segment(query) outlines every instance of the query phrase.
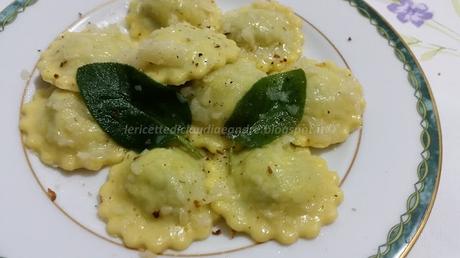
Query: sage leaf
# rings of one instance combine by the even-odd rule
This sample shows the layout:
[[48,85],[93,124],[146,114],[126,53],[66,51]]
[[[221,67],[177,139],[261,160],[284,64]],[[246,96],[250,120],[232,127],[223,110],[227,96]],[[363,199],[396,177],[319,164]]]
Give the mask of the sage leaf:
[[77,83],[81,94],[91,114],[102,129],[115,141],[123,147],[140,152],[146,149],[168,146],[173,142],[177,142],[183,145],[197,157],[199,153],[181,134],[185,133],[191,123],[191,113],[188,105],[185,100],[178,92],[155,81],[135,68],[128,65],[115,63],[94,63],[80,67],[77,71]]
[[306,99],[306,80],[305,72],[301,69],[291,71],[268,76],[259,80],[254,85],[237,104],[236,108],[228,120],[225,125],[227,138],[228,137],[244,147],[251,148],[261,147],[288,133],[294,129],[303,117]]

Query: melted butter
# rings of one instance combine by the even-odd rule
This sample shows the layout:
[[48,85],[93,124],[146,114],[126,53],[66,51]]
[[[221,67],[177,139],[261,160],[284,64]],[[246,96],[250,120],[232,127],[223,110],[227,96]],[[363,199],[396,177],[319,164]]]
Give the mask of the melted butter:
[[149,0],[135,0],[131,2],[126,20],[131,36],[136,39],[142,39],[148,36],[154,30],[184,22],[186,22],[196,27],[219,31],[221,26],[221,12],[214,0],[157,0],[153,1]]
[[301,20],[288,8],[281,5],[274,1],[266,2],[259,1],[248,6],[229,12],[224,15],[223,31],[230,38],[236,41],[239,46],[244,49],[244,55],[256,61],[258,68],[265,72],[278,71],[295,62],[302,55],[303,41],[303,35],[301,31]]
[[267,74],[258,70],[256,66],[255,62],[245,59],[240,59],[236,62],[225,66],[209,74],[201,80],[194,82],[191,89],[189,100],[194,124],[204,127],[211,125],[214,128],[222,127],[231,115],[238,102],[255,83]]
[[339,181],[336,173],[329,171],[325,161],[318,157],[313,156],[308,149],[298,149],[285,144],[291,139],[283,138],[276,142],[262,148],[242,152],[233,156],[232,161],[232,171],[228,170],[226,158],[218,157],[208,163],[209,174],[207,184],[213,194],[219,197],[211,205],[214,211],[222,216],[233,230],[246,233],[259,243],[273,239],[285,244],[290,244],[296,241],[299,237],[312,238],[317,236],[322,225],[332,223],[337,215],[336,207],[341,203],[343,195],[338,185]]
[[101,62],[116,62],[130,64],[134,63],[135,52],[136,44],[130,40],[129,36],[124,34],[115,26],[110,26],[104,29],[100,29],[92,27],[82,32],[65,32],[58,37],[50,46],[47,50],[43,52],[37,66],[41,74],[43,80],[56,86],[61,89],[78,92],[78,88],[75,77],[78,68],[87,64]]
[[143,41],[138,52],[139,67],[152,78],[165,84],[172,85],[181,85],[190,80],[196,79],[200,79],[210,72],[236,60],[239,56],[240,50],[233,41],[227,39],[224,35],[216,33],[211,30],[203,29],[199,29],[185,23],[180,23],[166,28],[154,31],[150,36]]
[[[155,253],[159,253],[169,248],[180,250],[184,249],[190,245],[192,241],[207,238],[211,233],[213,217],[206,203],[197,204],[198,200],[203,203],[206,194],[204,188],[204,175],[198,161],[177,149],[156,149],[145,153],[138,157],[131,152],[123,162],[111,168],[109,178],[100,191],[101,203],[99,207],[99,214],[107,223],[107,229],[110,234],[121,237],[128,247],[148,250]],[[134,174],[132,168],[137,167],[141,171]]]
[[115,144],[96,123],[93,119],[82,100],[76,93],[68,92],[53,88],[47,88],[37,90],[31,102],[24,104],[21,114],[20,125],[25,145],[36,152],[42,161],[46,164],[59,167],[65,170],[74,170],[82,168],[90,170],[98,170],[107,165],[111,165],[121,161],[125,153],[124,149]]
[[362,125],[362,117],[366,104],[363,95],[362,87],[356,78],[352,76],[350,70],[337,67],[333,62],[319,62],[303,58],[289,69],[300,68],[304,70],[308,78],[307,93],[307,97],[304,116],[297,128],[292,134],[295,136],[294,144],[298,146],[324,148],[336,143],[340,143],[346,140],[350,134]]

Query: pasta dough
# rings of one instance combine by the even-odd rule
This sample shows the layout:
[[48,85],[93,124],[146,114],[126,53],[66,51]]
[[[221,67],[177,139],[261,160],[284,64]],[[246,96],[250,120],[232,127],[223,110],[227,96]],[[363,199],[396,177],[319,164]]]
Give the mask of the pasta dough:
[[144,72],[154,79],[162,83],[172,85],[181,85],[190,80],[195,79],[200,79],[213,70],[224,66],[225,64],[233,62],[238,58],[240,50],[233,41],[227,39],[225,36],[206,29],[199,29],[185,23],[181,23],[162,29],[154,31],[148,38],[141,43],[137,56],[140,62],[140,66]]
[[257,67],[265,72],[278,71],[290,64],[294,63],[302,54],[303,42],[303,34],[301,30],[302,23],[300,19],[294,14],[292,10],[279,4],[275,1],[258,1],[248,6],[229,12],[224,15],[223,30],[225,35],[229,38],[235,40],[240,47],[244,49],[244,54],[257,62]]
[[99,207],[99,214],[107,223],[107,230],[111,234],[121,237],[126,245],[132,248],[147,249],[158,254],[168,248],[183,249],[189,246],[193,240],[204,239],[210,235],[212,227],[213,217],[209,208],[204,182],[204,173],[201,168],[200,161],[195,160],[187,154],[177,149],[155,149],[138,156],[130,153],[124,161],[111,169],[108,181],[103,185],[100,191],[101,203]]
[[[223,136],[220,135],[220,128],[214,128],[210,127],[204,128],[196,127],[192,127],[189,132],[188,137],[193,146],[200,148],[205,148],[210,152],[214,154],[219,153],[224,153],[226,149],[231,148],[231,141]],[[212,130],[217,129],[214,131]]]
[[[343,199],[337,174],[329,170],[325,160],[310,153],[309,147],[322,148],[345,141],[349,134],[361,126],[365,104],[361,86],[348,69],[341,69],[331,62],[319,62],[301,57],[304,43],[301,19],[290,9],[273,0],[259,1],[222,15],[214,0],[131,0],[126,21],[130,36],[114,25],[103,29],[92,27],[82,32],[65,32],[43,53],[38,65],[43,80],[57,86],[37,89],[32,101],[23,105],[20,126],[25,146],[36,152],[43,163],[70,171],[78,169],[98,170],[107,165],[112,165],[108,179],[101,188],[98,214],[106,223],[108,233],[121,238],[127,247],[160,254],[168,248],[179,250],[185,249],[194,241],[208,238],[215,220],[222,217],[233,230],[246,233],[257,242],[275,240],[284,244],[294,243],[298,238],[314,238],[319,234],[322,226],[333,222],[337,216],[337,208]],[[207,149],[206,157],[199,161],[173,144],[168,148],[157,148],[140,153],[128,152],[114,142],[96,123],[81,98],[75,78],[79,66],[98,62],[116,62],[134,66],[156,81],[169,86],[175,86],[188,101],[193,121],[187,137],[190,142],[170,142]],[[225,125],[238,103],[255,83],[267,75],[302,68],[307,76],[307,97],[304,116],[295,130],[263,147],[254,149],[233,148],[233,142],[225,137]],[[135,91],[143,88],[130,81]],[[136,108],[143,109],[142,103],[133,102]],[[266,91],[267,97],[272,98],[273,92]]]
[[115,26],[111,26],[105,29],[91,28],[82,32],[65,32],[58,37],[41,56],[37,66],[41,73],[43,80],[52,84],[59,88],[76,92],[79,91],[76,82],[76,72],[79,67],[87,64],[99,62],[114,62],[130,64],[134,63],[135,52],[136,44],[131,41],[128,35],[123,33]]
[[320,148],[324,148],[330,145],[343,142],[348,138],[349,134],[358,128],[362,125],[362,117],[365,107],[365,103],[361,86],[350,70],[337,67],[333,62],[319,62],[302,58],[294,67],[304,69],[307,76],[307,97],[304,116],[297,128],[293,133],[295,139],[293,143],[299,146],[308,146]]
[[22,114],[20,122],[20,128],[23,133],[24,144],[29,148],[37,152],[40,158],[45,164],[58,167],[70,171],[82,168],[95,171],[100,169],[106,165],[111,165],[121,161],[125,153],[124,149],[115,144],[95,122],[82,100],[76,93],[64,91],[53,88],[37,89],[32,101],[24,105],[22,109]]
[[192,88],[183,90],[184,95],[190,99],[190,106],[194,123],[199,126],[206,126],[210,125],[216,127],[222,127],[231,115],[238,102],[258,80],[266,76],[266,74],[258,70],[254,62],[244,59],[240,59],[236,63],[227,65],[211,73],[201,80],[194,82]]
[[326,161],[318,157],[313,156],[307,148],[299,149],[287,144],[285,137],[263,148],[251,150],[232,156],[232,170],[228,171],[223,160],[212,161],[207,169],[210,173],[207,184],[212,194],[217,198],[212,204],[213,210],[222,216],[230,227],[235,231],[248,233],[256,242],[263,242],[273,239],[285,244],[290,244],[296,241],[299,237],[312,238],[319,234],[321,226],[333,222],[338,214],[336,208],[342,200],[343,195],[338,185],[339,183],[337,174],[328,170]]
[[131,2],[126,20],[130,33],[133,38],[143,38],[149,35],[154,30],[176,24],[180,22],[187,22],[192,25],[201,28],[206,28],[218,31],[221,26],[221,12],[213,0],[135,0]]

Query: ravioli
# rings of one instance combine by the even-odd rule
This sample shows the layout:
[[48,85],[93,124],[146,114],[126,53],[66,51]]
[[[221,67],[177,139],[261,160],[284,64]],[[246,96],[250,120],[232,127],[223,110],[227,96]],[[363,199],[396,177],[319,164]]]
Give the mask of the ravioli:
[[20,123],[20,128],[23,134],[23,140],[25,145],[36,152],[40,158],[45,164],[58,167],[68,171],[79,169],[86,169],[96,171],[107,165],[111,165],[120,162],[125,155],[125,151],[110,139],[108,135],[97,125],[80,97],[75,93],[62,90],[50,87],[50,88],[37,89],[32,101],[23,105]]
[[350,70],[340,68],[330,61],[320,62],[304,58],[295,64],[295,68],[301,68],[305,71],[307,78],[307,97],[304,116],[297,128],[293,133],[295,139],[293,143],[299,146],[309,146],[319,148],[324,148],[330,145],[345,141],[350,133],[362,126],[362,116],[366,105],[363,96],[362,88],[359,82],[352,74]]
[[111,26],[104,29],[100,29],[92,27],[82,32],[64,32],[51,44],[47,50],[43,52],[37,66],[41,74],[43,80],[54,85],[59,88],[76,92],[79,92],[76,80],[76,72],[79,67],[87,64],[99,62],[115,62],[129,64],[133,64],[135,60],[135,54],[136,44],[132,42],[128,35],[121,32],[119,28],[115,26]]
[[251,88],[258,80],[266,76],[265,73],[257,69],[254,62],[244,59],[240,59],[235,63],[227,65],[211,73],[202,79],[194,82],[191,88],[187,88],[183,90],[184,95],[190,99],[190,107],[192,114],[193,121],[195,125],[205,127],[210,125],[213,127],[222,127],[231,115],[238,102]]
[[99,214],[107,223],[107,229],[110,234],[115,235],[123,239],[125,245],[131,248],[146,249],[157,254],[168,248],[180,250],[189,246],[192,241],[207,238],[211,233],[213,218],[210,209],[204,182],[205,175],[202,170],[201,163],[179,149],[155,149],[138,156],[130,152],[125,160],[111,169],[108,180],[102,187],[100,191],[101,204],[99,206]]
[[224,159],[212,161],[207,169],[210,173],[207,184],[211,192],[217,198],[212,204],[212,209],[224,218],[227,224],[235,231],[248,233],[256,242],[263,242],[273,239],[284,244],[290,244],[296,241],[299,237],[308,238],[314,238],[319,234],[321,226],[332,223],[337,216],[337,206],[342,202],[343,194],[339,187],[339,181],[336,173],[329,171],[325,160],[312,155],[307,148],[296,148],[289,144],[285,137],[265,147],[242,152],[233,156],[231,172],[226,168]]
[[[343,69],[328,61],[322,62],[302,58],[304,38],[301,19],[290,9],[273,0],[259,0],[247,6],[222,14],[214,0],[131,0],[126,20],[128,33],[124,33],[118,25],[111,25],[103,29],[91,26],[82,32],[63,32],[43,53],[37,66],[43,80],[56,86],[37,89],[31,102],[24,104],[21,111],[20,124],[24,145],[38,154],[43,163],[70,171],[81,169],[96,171],[111,164],[108,179],[100,189],[98,214],[106,223],[107,232],[121,239],[126,246],[151,253],[161,253],[167,249],[183,250],[193,242],[209,237],[214,223],[222,217],[232,230],[245,233],[257,242],[275,240],[283,244],[292,244],[300,238],[316,238],[323,226],[331,223],[337,218],[337,208],[343,199],[338,175],[329,169],[325,160],[311,153],[309,147],[322,148],[345,141],[350,134],[361,126],[365,103],[361,86],[348,69]],[[118,146],[97,124],[81,98],[76,80],[77,69],[83,65],[101,62],[113,62],[131,65],[166,87],[175,86],[188,103],[192,116],[191,126],[186,136],[189,142],[176,143],[208,150],[205,158],[198,160],[176,145],[135,153]],[[269,75],[299,68],[303,69],[307,77],[307,96],[304,116],[295,130],[265,146],[253,149],[233,148],[233,142],[225,137],[225,125],[238,103],[257,81]],[[137,90],[139,85],[131,85]],[[129,103],[137,107],[139,103]]]
[[130,4],[126,21],[130,34],[134,38],[141,39],[147,36],[154,30],[176,24],[182,22],[186,22],[196,27],[202,28],[206,28],[218,31],[221,26],[222,15],[214,0],[133,0]]
[[298,60],[302,53],[304,40],[302,30],[302,21],[294,13],[291,9],[281,5],[275,1],[258,1],[248,6],[229,12],[224,15],[223,28],[224,33],[227,37],[236,41],[238,45],[245,50],[243,53],[250,58],[256,61],[258,68],[265,72],[278,71],[293,63]]
[[196,79],[200,79],[213,70],[224,66],[225,64],[233,62],[238,58],[240,50],[234,41],[227,39],[224,35],[216,33],[207,29],[199,29],[183,22],[175,25],[155,31],[146,39],[141,44],[137,56],[140,68],[147,74],[154,79],[162,83],[170,85],[181,85],[190,80]]
[[194,146],[198,148],[204,148],[210,152],[214,154],[220,153],[224,153],[227,149],[231,147],[231,141],[220,134],[221,133],[219,128],[214,128],[210,127],[202,128],[194,126],[190,129],[188,134],[188,138],[192,144]]

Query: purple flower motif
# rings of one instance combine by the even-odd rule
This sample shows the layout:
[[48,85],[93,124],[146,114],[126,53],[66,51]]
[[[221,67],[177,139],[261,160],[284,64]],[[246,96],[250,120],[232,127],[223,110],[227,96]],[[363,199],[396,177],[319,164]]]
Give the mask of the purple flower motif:
[[428,5],[421,3],[414,4],[413,0],[401,0],[400,3],[394,3],[390,4],[387,8],[392,12],[396,14],[398,19],[403,23],[405,23],[409,21],[413,24],[418,27],[422,26],[426,20],[429,20],[433,18],[433,13],[428,10]]

